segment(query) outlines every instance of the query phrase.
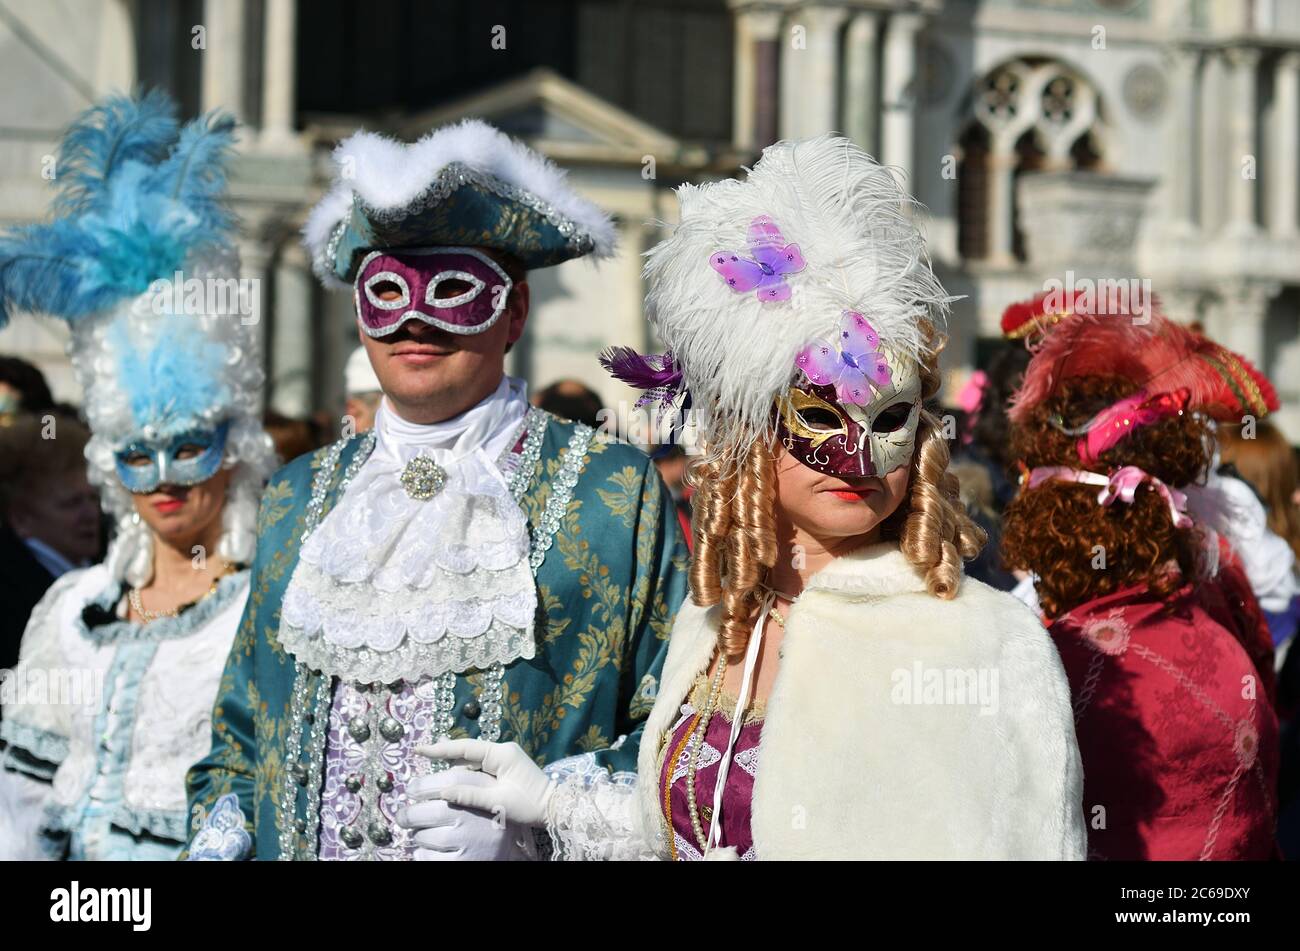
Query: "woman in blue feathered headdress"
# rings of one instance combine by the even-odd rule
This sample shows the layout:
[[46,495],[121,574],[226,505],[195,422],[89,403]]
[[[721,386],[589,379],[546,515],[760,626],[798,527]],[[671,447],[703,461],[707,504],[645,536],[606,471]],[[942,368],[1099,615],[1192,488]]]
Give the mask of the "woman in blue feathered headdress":
[[252,314],[233,246],[234,220],[225,204],[225,164],[234,136],[234,120],[216,113],[180,126],[171,100],[155,92],[136,99],[112,97],[75,120],[60,147],[52,220],[0,234],[0,327],[11,310],[49,314],[70,324],[69,350],[93,436],[86,450],[90,474],[117,526],[105,563],[64,575],[37,605],[24,636],[20,664],[5,684],[0,783],[0,859],[44,852],[84,859],[172,858],[186,837],[184,772],[208,751],[210,709],[247,595],[258,499],[275,454],[258,418],[262,373]]

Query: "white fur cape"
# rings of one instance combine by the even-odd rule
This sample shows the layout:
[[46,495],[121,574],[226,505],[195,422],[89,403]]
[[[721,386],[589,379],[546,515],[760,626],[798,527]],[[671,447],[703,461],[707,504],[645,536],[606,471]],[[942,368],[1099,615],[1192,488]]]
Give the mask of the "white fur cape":
[[[1074,730],[1069,685],[1050,636],[1022,603],[973,579],[964,579],[958,597],[948,602],[932,596],[895,544],[882,543],[838,559],[813,577],[788,616],[781,663],[763,725],[752,811],[753,840],[759,859],[1084,859],[1086,848],[1081,765]],[[697,676],[707,666],[716,644],[717,611],[686,603],[676,620],[656,704],[646,725],[639,761],[641,826],[662,856],[667,855],[659,795],[658,752]],[[955,681],[963,670],[984,676],[983,702],[957,703],[958,694],[935,690],[932,670]]]

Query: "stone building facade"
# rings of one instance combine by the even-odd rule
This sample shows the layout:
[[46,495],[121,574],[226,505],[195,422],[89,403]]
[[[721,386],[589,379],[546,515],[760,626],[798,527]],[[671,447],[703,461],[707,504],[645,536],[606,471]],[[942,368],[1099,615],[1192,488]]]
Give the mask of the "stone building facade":
[[[570,170],[581,190],[616,214],[622,239],[619,257],[598,267],[579,261],[534,276],[534,315],[511,368],[539,387],[564,376],[588,380],[612,404],[629,395],[598,370],[595,352],[613,342],[646,346],[639,257],[673,216],[676,184],[733,174],[773,140],[839,130],[900,171],[923,206],[935,264],[957,301],[948,364],[954,387],[979,362],[1006,303],[1044,288],[1049,280],[1150,286],[1177,319],[1195,322],[1266,369],[1285,402],[1278,421],[1294,442],[1300,438],[1300,4],[1280,0],[672,0],[312,0],[4,0],[0,13],[0,223],[19,223],[44,213],[47,162],[64,124],[98,95],[142,83],[171,90],[188,113],[220,105],[246,124],[231,188],[243,223],[244,276],[260,278],[270,405],[291,417],[340,407],[342,363],[355,341],[349,298],[317,287],[296,238],[304,216],[327,180],[329,149],[358,126],[413,139],[435,124],[476,114],[520,136]],[[63,397],[77,399],[55,327],[21,318],[0,334],[0,351],[28,354],[45,368]]]

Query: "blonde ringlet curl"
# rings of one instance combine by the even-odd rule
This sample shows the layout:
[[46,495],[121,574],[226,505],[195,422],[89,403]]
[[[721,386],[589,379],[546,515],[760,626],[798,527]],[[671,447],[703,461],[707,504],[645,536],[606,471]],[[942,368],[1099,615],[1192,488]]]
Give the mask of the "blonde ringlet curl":
[[[776,499],[774,440],[770,436],[757,440],[733,461],[709,451],[692,466],[694,548],[689,583],[693,602],[702,607],[720,605],[719,646],[725,656],[735,658],[744,654],[767,574],[776,561],[775,505]],[[897,539],[904,557],[923,575],[929,594],[947,600],[957,597],[962,575],[961,561],[976,558],[988,537],[970,518],[960,500],[958,479],[949,471],[950,453],[941,422],[931,411],[921,410],[907,500],[882,524],[882,539]],[[922,400],[929,400],[940,388],[939,356],[947,340],[927,322],[921,322],[926,345],[921,362]]]
[[777,557],[775,522],[775,457],[771,442],[763,439],[753,444],[735,468],[706,457],[695,464],[690,477],[695,486],[693,524],[695,543],[690,575],[691,596],[696,604],[707,607],[721,603],[720,648],[726,657],[737,657],[746,649],[756,607],[761,601],[761,587]]
[[[904,557],[923,575],[929,594],[949,601],[957,596],[962,576],[962,560],[974,559],[987,542],[987,535],[969,516],[961,500],[958,478],[948,470],[951,456],[942,421],[924,407],[920,415],[907,503],[884,523],[882,537],[897,537]],[[930,399],[940,390],[942,380],[939,365],[939,357],[948,340],[926,321],[921,321],[921,328],[925,346],[920,363],[923,402]]]

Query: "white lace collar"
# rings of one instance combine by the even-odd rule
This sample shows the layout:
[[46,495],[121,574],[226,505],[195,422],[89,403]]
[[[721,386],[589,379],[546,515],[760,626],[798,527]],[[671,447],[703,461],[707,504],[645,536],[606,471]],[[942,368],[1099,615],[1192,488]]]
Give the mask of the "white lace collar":
[[385,402],[375,420],[375,447],[334,508],[302,544],[298,563],[283,600],[280,641],[296,659],[329,675],[362,682],[390,682],[468,670],[535,656],[533,625],[537,598],[530,564],[528,522],[511,493],[497,458],[510,455],[528,408],[522,382],[506,377],[492,396],[457,418],[428,427],[402,421]]

